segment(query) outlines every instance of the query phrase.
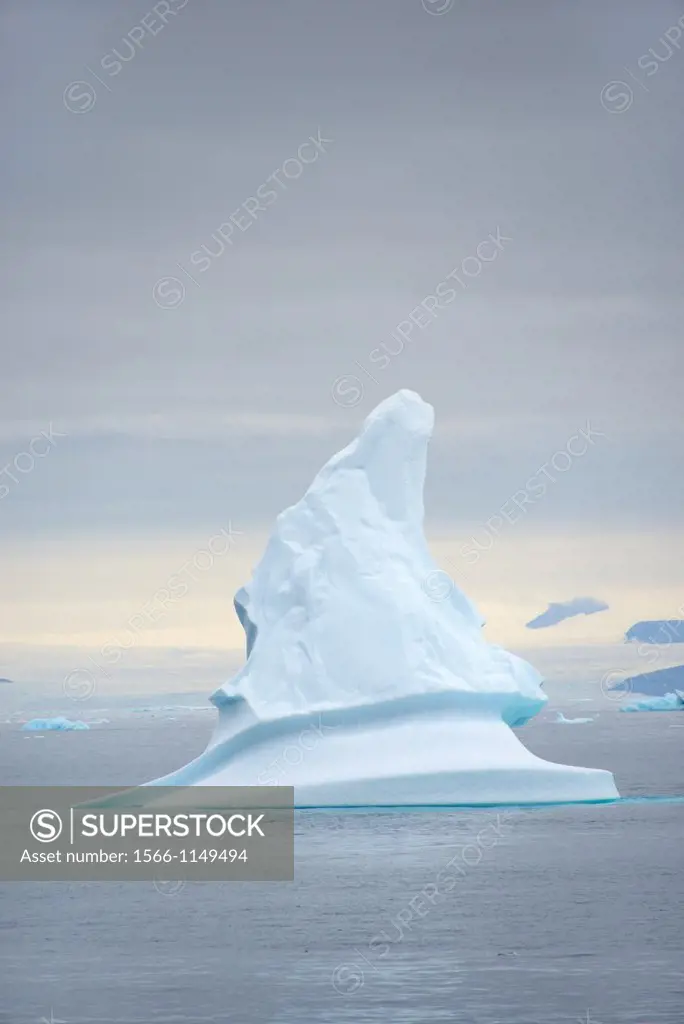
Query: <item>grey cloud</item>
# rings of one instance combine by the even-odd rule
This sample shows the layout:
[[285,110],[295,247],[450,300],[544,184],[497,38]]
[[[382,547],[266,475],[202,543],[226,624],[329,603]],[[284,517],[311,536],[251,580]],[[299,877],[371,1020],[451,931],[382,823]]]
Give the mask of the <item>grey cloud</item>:
[[[256,521],[268,520],[380,400],[400,387],[413,387],[436,406],[438,427],[428,484],[429,512],[441,520],[485,522],[589,416],[610,440],[580,463],[533,513],[541,521],[653,525],[671,517],[684,485],[676,472],[684,427],[681,410],[681,137],[671,128],[680,119],[684,53],[663,63],[622,115],[601,106],[601,87],[626,73],[675,20],[669,2],[498,4],[495,18],[482,4],[459,3],[441,17],[429,17],[418,0],[347,0],[261,0],[258,5],[192,0],[111,77],[100,63],[155,6],[152,0],[109,6],[77,0],[9,0],[1,8],[0,53],[8,98],[0,118],[7,156],[0,173],[6,212],[0,250],[0,295],[5,315],[0,383],[0,457],[4,466],[36,425],[64,423],[71,440],[2,503],[0,519],[6,531],[39,520],[50,500],[50,528],[119,522],[172,526],[212,512],[205,504],[231,494]],[[318,128],[333,141],[327,153],[303,172],[193,283],[189,258]],[[381,370],[369,358],[435,287],[499,227],[513,242]],[[182,278],[187,293],[178,308],[160,309],[153,298],[154,283],[167,275]],[[65,88],[83,79],[98,93],[92,111],[72,114],[64,104]],[[333,382],[351,375],[361,383],[359,402],[349,409],[334,402]]]

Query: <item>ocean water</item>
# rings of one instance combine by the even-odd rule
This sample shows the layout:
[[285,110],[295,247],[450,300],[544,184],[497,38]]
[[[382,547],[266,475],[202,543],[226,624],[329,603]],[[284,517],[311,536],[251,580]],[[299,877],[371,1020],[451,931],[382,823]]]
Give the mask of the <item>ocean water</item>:
[[[537,809],[322,813],[298,814],[294,883],[197,883],[155,888],[154,883],[0,884],[0,1023],[63,1021],[72,1024],[199,1024],[206,1021],[257,1024],[472,1022],[476,1024],[683,1024],[684,866],[682,855],[684,812],[684,713],[625,715],[605,706],[591,724],[573,726],[555,723],[550,711],[520,731],[528,747],[548,759],[613,769],[625,801],[618,804]],[[18,714],[0,726],[0,781],[4,784],[136,784],[175,768],[203,750],[214,715],[180,705],[175,698],[127,707],[61,707],[58,712],[96,722],[89,732],[22,734]],[[454,856],[459,866],[451,891],[435,896],[432,886]],[[567,716],[597,714],[587,703],[563,707]]]

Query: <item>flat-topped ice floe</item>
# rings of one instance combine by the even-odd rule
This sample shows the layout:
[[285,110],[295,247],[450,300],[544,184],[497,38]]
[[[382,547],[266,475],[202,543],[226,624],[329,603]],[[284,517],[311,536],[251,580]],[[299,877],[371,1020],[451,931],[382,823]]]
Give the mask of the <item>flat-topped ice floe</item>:
[[246,634],[247,660],[235,677],[211,695],[220,717],[207,750],[191,764],[151,785],[293,785],[298,806],[533,803],[616,799],[618,795],[611,772],[549,763],[528,752],[511,729],[535,715],[546,703],[540,676],[528,663],[483,639],[481,617],[471,602],[432,561],[423,532],[423,491],[428,443],[433,430],[433,409],[416,394],[404,389],[382,403],[368,417],[359,436],[325,465],[300,501],[279,515],[264,555],[248,583],[235,595],[235,608]]
[[90,729],[89,725],[81,721],[72,721],[64,717],[55,717],[57,718],[33,719],[26,722],[21,726],[22,731],[34,731],[38,732],[51,731],[84,731]]

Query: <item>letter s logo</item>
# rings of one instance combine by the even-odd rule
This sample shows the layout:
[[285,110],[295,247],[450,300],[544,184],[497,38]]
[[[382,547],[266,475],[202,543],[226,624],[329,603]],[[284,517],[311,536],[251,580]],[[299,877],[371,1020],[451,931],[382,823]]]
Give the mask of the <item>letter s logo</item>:
[[55,841],[62,832],[63,824],[61,818],[55,811],[48,809],[43,809],[34,813],[32,817],[29,825],[31,833],[36,840],[43,843]]

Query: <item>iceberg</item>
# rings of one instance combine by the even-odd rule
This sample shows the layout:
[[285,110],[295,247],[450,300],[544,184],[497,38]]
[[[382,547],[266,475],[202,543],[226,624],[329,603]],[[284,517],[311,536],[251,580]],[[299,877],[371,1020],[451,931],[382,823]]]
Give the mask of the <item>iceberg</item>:
[[72,721],[63,717],[42,719],[38,718],[25,722],[22,726],[22,731],[80,731],[89,729],[89,725],[81,721]]
[[627,678],[609,688],[609,692],[620,691],[628,693],[639,693],[661,697],[677,691],[680,687],[684,687],[684,666],[678,665],[645,673]]
[[638,641],[651,644],[659,645],[675,643],[684,643],[684,620],[650,620],[637,622],[625,632],[625,641]]
[[596,720],[592,717],[583,717],[567,718],[562,711],[557,711],[555,720],[556,724],[587,724]]
[[547,609],[526,624],[527,628],[532,629],[548,628],[564,621],[569,618],[581,615],[588,616],[604,610],[608,610],[608,604],[592,597],[580,597],[568,601],[549,604]]
[[662,696],[653,697],[641,700],[625,706],[619,709],[624,712],[655,711],[684,711],[684,692],[676,690],[672,693],[668,693]]
[[246,636],[246,664],[211,696],[219,719],[206,751],[183,768],[147,785],[293,785],[297,807],[349,806],[478,805],[614,800],[619,796],[611,772],[547,762],[528,751],[511,728],[523,725],[547,703],[540,675],[522,659],[483,639],[483,620],[474,605],[432,559],[423,533],[423,489],[434,416],[432,407],[413,392],[404,389],[381,403],[367,418],[359,435],[321,469],[300,501],[280,514],[252,579],[237,591],[233,604]]

